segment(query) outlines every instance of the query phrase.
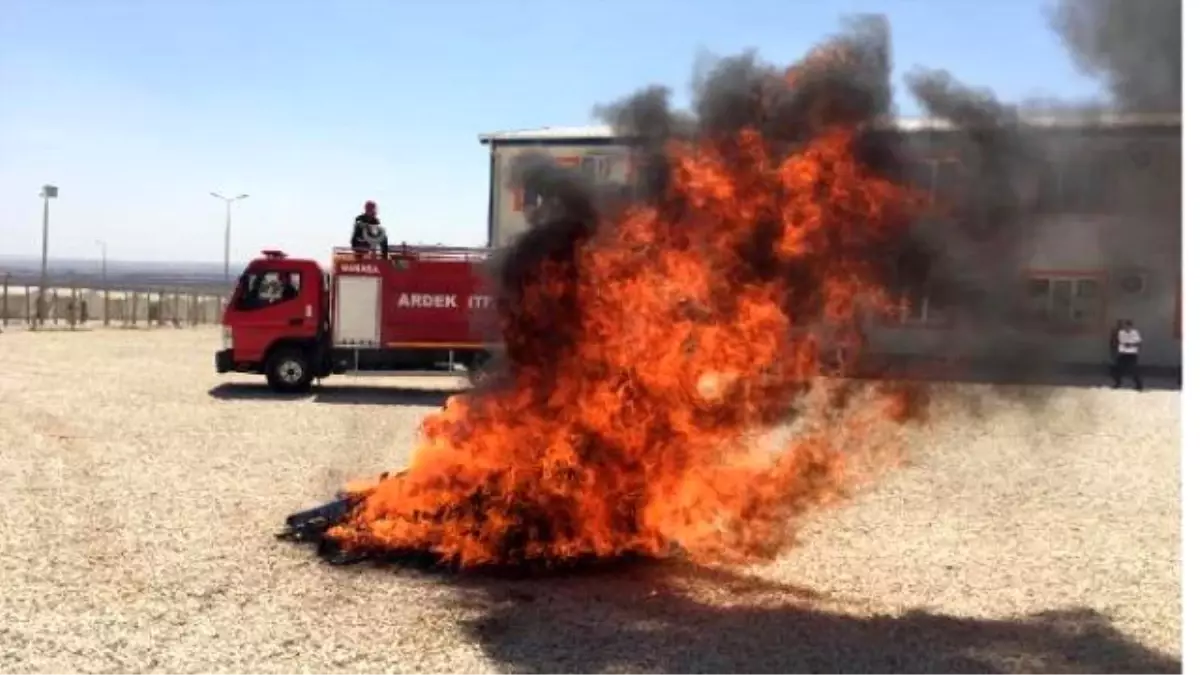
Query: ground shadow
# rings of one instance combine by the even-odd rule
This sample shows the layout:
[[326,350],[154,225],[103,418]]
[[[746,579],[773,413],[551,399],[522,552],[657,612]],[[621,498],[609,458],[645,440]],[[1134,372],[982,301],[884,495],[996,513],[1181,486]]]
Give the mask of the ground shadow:
[[440,407],[444,405],[447,398],[464,390],[458,389],[446,390],[347,385],[334,386],[318,385],[306,394],[282,394],[274,391],[265,385],[240,383],[224,383],[211,388],[208,393],[211,397],[222,400],[309,401],[325,404],[364,405],[403,405]]
[[521,581],[443,574],[444,582],[460,590],[476,615],[464,623],[463,630],[500,668],[516,672],[686,672],[995,673],[1006,672],[1069,673],[1180,673],[1180,659],[1145,647],[1117,631],[1107,617],[1087,607],[1044,612],[1010,620],[985,620],[917,612],[894,616],[874,616],[806,590],[718,571],[644,565],[576,576]]
[[[1043,362],[1039,363],[991,361],[966,361],[954,362],[914,357],[874,355],[857,367],[855,375],[869,379],[887,379],[989,385],[1000,387],[1022,387],[1028,396],[1037,388],[1108,388],[1112,386],[1111,366],[1107,364]],[[1179,391],[1182,387],[1182,369],[1177,367],[1153,366],[1142,366],[1140,370],[1145,390]],[[1132,381],[1126,376],[1123,387],[1133,389]]]
[[[1107,367],[1097,367],[1089,369],[1064,369],[1056,371],[1027,374],[1020,374],[994,370],[983,370],[958,374],[951,380],[959,383],[1004,386],[1014,386],[1060,388],[1107,389],[1113,386]],[[1180,391],[1182,387],[1182,379],[1178,370],[1162,368],[1143,369],[1142,376],[1144,391]],[[1132,381],[1127,377],[1123,384],[1123,389],[1133,389]]]

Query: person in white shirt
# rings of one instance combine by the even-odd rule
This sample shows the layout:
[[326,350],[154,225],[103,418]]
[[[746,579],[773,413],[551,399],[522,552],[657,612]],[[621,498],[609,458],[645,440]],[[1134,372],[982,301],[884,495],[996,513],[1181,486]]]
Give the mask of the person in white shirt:
[[1115,361],[1112,375],[1114,388],[1120,388],[1125,377],[1130,376],[1138,392],[1144,388],[1140,375],[1138,361],[1142,339],[1139,332],[1134,326],[1132,320],[1124,319],[1119,321],[1114,337]]

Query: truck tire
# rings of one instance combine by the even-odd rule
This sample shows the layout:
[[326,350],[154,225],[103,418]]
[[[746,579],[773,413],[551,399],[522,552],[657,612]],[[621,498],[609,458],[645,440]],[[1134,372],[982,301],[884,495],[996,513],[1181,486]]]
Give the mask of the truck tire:
[[314,378],[313,365],[304,350],[297,347],[285,346],[272,351],[266,364],[266,376],[269,386],[275,391],[281,393],[302,393],[308,391]]

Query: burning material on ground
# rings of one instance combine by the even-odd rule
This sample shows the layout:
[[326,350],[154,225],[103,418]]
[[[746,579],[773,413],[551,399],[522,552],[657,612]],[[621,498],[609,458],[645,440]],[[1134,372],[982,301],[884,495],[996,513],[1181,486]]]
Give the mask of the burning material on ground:
[[317,507],[289,515],[285,521],[285,528],[275,536],[279,539],[302,543],[316,543],[318,555],[332,564],[347,564],[362,561],[366,557],[342,550],[324,536],[329,528],[345,520],[358,501],[354,496],[343,494],[332,501]]
[[[324,547],[348,556],[381,556],[413,550],[452,566],[565,565],[580,560],[682,554],[701,563],[762,561],[792,547],[798,517],[841,496],[859,473],[856,462],[900,443],[894,424],[921,417],[927,394],[916,388],[852,381],[866,346],[860,319],[868,312],[900,312],[904,288],[940,266],[939,285],[977,310],[966,321],[1008,317],[985,274],[995,263],[989,236],[1006,233],[1029,207],[1017,180],[1034,150],[1019,135],[1014,110],[938,71],[916,73],[907,83],[924,107],[953,124],[970,126],[958,197],[962,227],[920,228],[917,219],[929,213],[925,197],[909,185],[905,152],[895,134],[873,132],[892,112],[890,48],[886,21],[866,16],[789,68],[772,68],[749,55],[720,61],[697,86],[692,115],[671,111],[666,89],[651,87],[600,111],[632,146],[640,177],[635,196],[600,193],[542,156],[528,155],[517,178],[543,196],[531,229],[510,247],[496,273],[498,318],[505,347],[504,368],[424,421],[417,449],[405,474],[386,477],[348,501],[333,504],[318,527]],[[786,442],[768,450],[763,437],[782,428],[791,430]]]
[[[659,557],[678,547],[694,560],[745,561],[771,557],[790,545],[793,519],[837,494],[854,437],[835,439],[832,425],[885,423],[884,414],[829,414],[829,424],[810,423],[780,452],[766,453],[747,439],[752,432],[788,422],[798,397],[833,371],[824,353],[835,347],[850,362],[863,342],[855,320],[864,303],[888,307],[884,261],[906,237],[919,198],[871,163],[859,131],[887,109],[887,41],[844,39],[785,72],[741,73],[745,91],[717,92],[709,102],[729,104],[702,113],[694,133],[660,138],[660,147],[647,147],[647,162],[663,161],[666,179],[657,195],[605,212],[568,185],[556,216],[517,245],[500,277],[507,294],[500,303],[509,372],[489,387],[458,398],[423,424],[423,440],[406,474],[383,479],[359,498],[335,503],[330,511],[342,517],[320,535],[343,551],[363,554],[425,549],[448,563],[467,566],[616,557],[629,554]],[[636,116],[641,101],[635,99],[623,111]],[[713,85],[733,71],[715,74]]]
[[640,161],[664,179],[636,201],[606,202],[561,175],[547,176],[556,186],[552,215],[515,244],[499,272],[499,310],[506,350],[506,372],[425,419],[418,448],[405,474],[386,477],[358,496],[328,506],[339,522],[319,521],[323,545],[353,556],[424,550],[448,566],[551,565],[628,556],[662,557],[677,551],[699,562],[744,562],[771,558],[791,545],[796,517],[834,498],[845,485],[847,460],[877,427],[891,423],[896,392],[867,389],[853,396],[827,396],[805,408],[805,425],[780,450],[766,451],[755,435],[793,421],[801,395],[853,386],[836,377],[852,364],[864,343],[857,318],[864,308],[891,310],[888,266],[920,208],[920,197],[889,174],[891,157],[866,143],[863,129],[889,110],[887,32],[861,26],[792,68],[776,71],[735,59],[712,74],[696,118],[680,125],[650,91],[615,107],[608,114],[644,141]]

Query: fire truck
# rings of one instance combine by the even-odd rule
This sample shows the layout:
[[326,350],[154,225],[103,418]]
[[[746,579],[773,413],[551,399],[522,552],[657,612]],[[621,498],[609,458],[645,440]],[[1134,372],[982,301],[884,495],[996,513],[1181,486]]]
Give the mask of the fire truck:
[[315,260],[292,258],[278,250],[265,250],[244,269],[223,313],[223,346],[215,355],[216,371],[261,374],[275,392],[304,393],[315,381],[335,374],[438,373],[476,374],[497,347],[493,302],[484,268],[490,251],[483,249],[393,245],[386,256],[335,247],[328,272]]

